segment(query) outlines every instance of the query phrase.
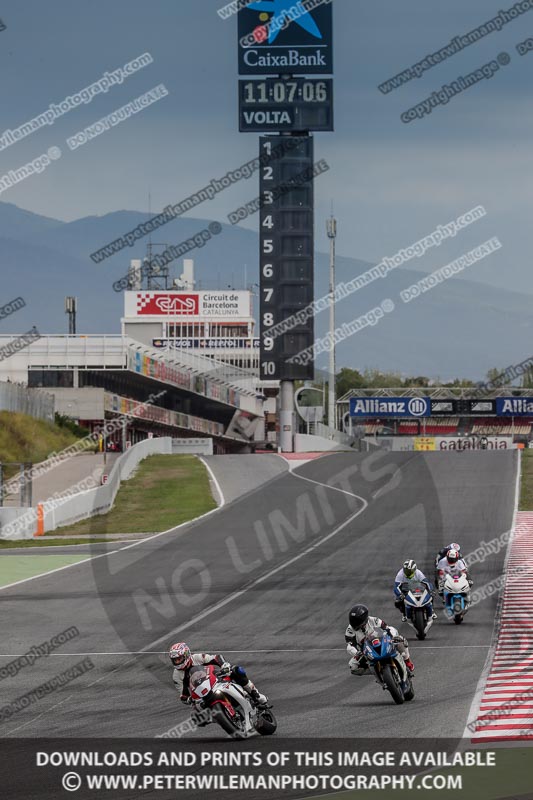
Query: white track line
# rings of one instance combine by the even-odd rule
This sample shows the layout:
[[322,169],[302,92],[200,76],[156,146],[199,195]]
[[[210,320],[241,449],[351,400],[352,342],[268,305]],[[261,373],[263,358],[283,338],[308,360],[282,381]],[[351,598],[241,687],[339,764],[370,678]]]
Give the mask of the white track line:
[[[121,548],[95,556],[91,556],[78,562],[53,569],[6,585],[0,586],[0,591],[40,578],[45,577],[54,573],[77,566],[80,566],[89,562],[105,556],[107,557],[126,550],[159,537],[176,531],[183,527],[197,522],[219,511],[225,504],[225,499],[218,483],[212,471],[208,465],[200,459],[211,475],[221,499],[221,504],[216,508],[209,511],[204,514],[166,530],[138,540]],[[58,553],[57,556],[67,555]],[[116,544],[115,541],[110,543]]]
[[[343,523],[326,536],[307,548],[301,553],[285,562],[247,585],[243,589],[233,593],[222,601],[207,609],[201,614],[196,616],[184,625],[150,643],[139,654],[147,652],[162,641],[168,640],[178,632],[187,629],[197,622],[234,600],[273,575],[287,567],[320,546],[325,542],[336,535],[368,507],[368,502],[363,498],[351,492],[300,476],[294,475],[299,478],[351,496],[362,501],[363,507],[353,514]],[[135,660],[135,655],[86,686],[89,688],[113,675],[113,673]],[[31,724],[46,713],[46,710],[34,718],[7,732],[7,736]],[[217,512],[218,508],[208,512],[197,519],[201,519]],[[125,548],[121,548],[116,552],[120,552],[138,544],[137,542]],[[71,695],[51,708],[56,707],[69,699]],[[160,533],[149,539],[154,538],[164,534]],[[175,530],[182,525],[169,530]],[[191,523],[182,523],[186,525]]]
[[292,473],[295,477],[353,497],[361,501],[364,505],[358,511],[351,515],[331,532],[296,555],[249,583],[242,589],[238,590],[194,617],[188,622],[181,625],[150,643],[144,650],[154,647],[163,641],[169,641],[178,634],[186,630],[243,595],[250,590],[284,569],[298,561],[338,534],[368,507],[368,502],[362,497],[351,492]]
[[[73,652],[61,653],[49,653],[46,659],[56,657],[63,658],[67,657],[94,656],[125,656],[148,655],[167,655],[168,650],[144,650],[140,651]],[[315,652],[345,652],[345,648],[307,648],[285,649],[276,648],[264,649],[229,650],[225,648],[221,648],[225,653],[240,654],[252,654],[275,653],[283,652],[288,653]],[[437,646],[425,645],[417,648],[417,652],[426,649],[448,649],[489,648],[491,645],[453,645]],[[0,658],[20,658],[26,654],[22,653],[20,654],[0,654]],[[217,648],[212,649],[218,652]]]
[[221,508],[225,506],[226,502],[221,488],[212,468],[203,457],[199,457],[199,460],[203,463],[211,478],[214,484],[219,495],[220,501],[217,507]]

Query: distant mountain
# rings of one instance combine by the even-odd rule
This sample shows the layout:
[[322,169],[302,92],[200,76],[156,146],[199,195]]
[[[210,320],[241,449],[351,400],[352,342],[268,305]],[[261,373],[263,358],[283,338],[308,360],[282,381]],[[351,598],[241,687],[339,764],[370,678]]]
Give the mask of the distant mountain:
[[[397,307],[374,327],[365,329],[337,346],[337,366],[374,367],[447,379],[454,377],[482,378],[491,366],[504,367],[533,354],[533,297],[471,281],[451,279],[406,305],[400,301],[400,291],[423,277],[420,272],[402,267],[336,304],[337,326],[352,320],[389,298]],[[150,218],[150,214],[126,210],[65,223],[31,213],[0,201],[0,261],[2,273],[2,304],[20,294],[28,306],[0,323],[0,333],[25,331],[35,324],[41,333],[66,333],[68,321],[64,313],[64,296],[78,296],[78,331],[82,333],[119,333],[123,306],[122,295],[112,290],[112,283],[127,273],[130,259],[145,257],[148,236],[97,265],[90,258],[90,254]],[[194,260],[198,288],[243,288],[258,283],[258,236],[253,231],[225,224],[221,233],[189,254]],[[153,242],[178,244],[208,226],[210,220],[179,217],[153,233]],[[337,282],[348,281],[371,266],[367,262],[341,257],[337,258]],[[327,292],[328,255],[316,252],[315,274],[316,298]],[[316,317],[316,337],[323,336],[329,321],[327,311]],[[182,272],[182,261],[170,264],[174,278]],[[320,369],[327,366],[327,353],[316,358]],[[154,253],[164,248],[154,246]]]

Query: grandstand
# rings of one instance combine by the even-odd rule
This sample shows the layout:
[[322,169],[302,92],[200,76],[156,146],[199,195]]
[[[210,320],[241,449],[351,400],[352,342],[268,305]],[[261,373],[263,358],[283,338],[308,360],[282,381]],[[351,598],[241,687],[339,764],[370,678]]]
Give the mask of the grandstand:
[[[126,336],[47,335],[0,363],[0,380],[8,380],[31,387],[42,388],[54,395],[56,411],[72,418],[92,432],[101,430],[106,420],[122,416],[129,420],[121,441],[113,441],[120,449],[152,436],[194,437],[208,436],[213,438],[215,452],[231,452],[248,451],[253,441],[264,441],[264,399],[257,374],[201,354],[178,350],[167,351],[146,346]],[[13,336],[0,336],[0,345],[11,340]]]
[[430,401],[431,411],[429,416],[393,417],[381,416],[357,417],[367,436],[403,436],[407,437],[420,436],[455,437],[484,436],[512,436],[514,442],[530,442],[533,438],[533,416],[520,413],[513,415],[506,411],[502,412],[501,399],[529,398],[533,394],[533,390],[504,387],[489,391],[472,387],[451,388],[447,387],[417,387],[407,389],[403,388],[352,389],[337,401],[337,417],[340,430],[349,430],[349,408],[351,398],[426,398]]

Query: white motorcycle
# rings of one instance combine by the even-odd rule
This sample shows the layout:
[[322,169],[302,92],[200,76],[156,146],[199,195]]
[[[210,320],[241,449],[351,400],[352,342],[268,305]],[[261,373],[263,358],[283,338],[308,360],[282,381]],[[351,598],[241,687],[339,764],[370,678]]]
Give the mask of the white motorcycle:
[[272,735],[277,727],[277,722],[270,706],[266,705],[257,707],[251,703],[248,693],[241,687],[232,681],[229,675],[218,672],[214,666],[209,665],[199,667],[192,672],[189,681],[190,695],[194,708],[190,718],[199,728],[215,721],[231,738],[247,739],[256,732],[262,735]]
[[461,624],[468,609],[470,604],[470,595],[471,589],[470,584],[467,578],[464,574],[456,574],[450,573],[445,575],[442,585],[443,599],[445,612],[450,619],[454,619],[455,624]]
[[402,582],[400,589],[403,595],[405,614],[408,624],[412,626],[416,633],[417,639],[424,640],[434,621],[430,610],[432,606],[433,594],[428,590],[427,585],[415,579]]

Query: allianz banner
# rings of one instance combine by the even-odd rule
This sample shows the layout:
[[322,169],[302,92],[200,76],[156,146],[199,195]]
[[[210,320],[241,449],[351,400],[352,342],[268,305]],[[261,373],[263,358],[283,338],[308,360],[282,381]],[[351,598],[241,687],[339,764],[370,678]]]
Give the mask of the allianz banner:
[[496,414],[500,416],[524,416],[533,417],[533,397],[500,397],[496,399]]
[[350,398],[350,417],[413,417],[418,418],[431,416],[431,402],[429,397],[365,397],[353,398]]

